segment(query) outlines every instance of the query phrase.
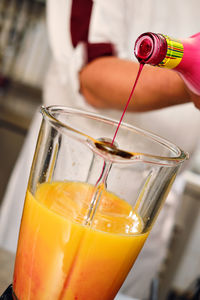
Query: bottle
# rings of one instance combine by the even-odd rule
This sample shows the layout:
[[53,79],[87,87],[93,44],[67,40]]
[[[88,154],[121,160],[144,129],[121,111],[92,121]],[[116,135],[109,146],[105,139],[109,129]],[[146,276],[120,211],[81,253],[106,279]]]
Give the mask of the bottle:
[[141,64],[148,64],[161,67],[172,69],[178,72],[185,82],[188,88],[195,94],[200,95],[200,32],[186,39],[178,40],[173,39],[165,35],[148,32],[140,35],[137,39],[135,43],[134,52],[136,57]]

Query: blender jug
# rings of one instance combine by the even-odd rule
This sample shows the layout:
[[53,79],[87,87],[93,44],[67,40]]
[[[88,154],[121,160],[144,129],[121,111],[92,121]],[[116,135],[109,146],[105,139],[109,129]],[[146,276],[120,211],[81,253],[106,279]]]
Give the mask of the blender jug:
[[132,266],[144,243],[171,187],[179,168],[188,156],[181,149],[162,138],[128,124],[122,123],[114,144],[111,143],[118,122],[114,120],[81,110],[57,106],[41,107],[43,118],[39,134],[28,185],[21,224],[16,257],[13,281],[13,298],[20,300],[39,300],[52,299],[67,300],[76,299],[109,300],[114,299]]

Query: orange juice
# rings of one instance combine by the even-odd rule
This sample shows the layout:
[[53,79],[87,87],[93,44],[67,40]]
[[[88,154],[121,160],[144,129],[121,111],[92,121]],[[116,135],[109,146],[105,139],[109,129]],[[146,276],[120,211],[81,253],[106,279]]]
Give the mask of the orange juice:
[[94,186],[88,184],[73,182],[54,182],[39,185],[34,196],[28,191],[26,198],[20,232],[15,267],[13,285],[14,292],[18,300],[110,300],[114,298],[122,284],[147,238],[148,233],[142,234],[143,226],[141,219],[132,209],[128,203],[102,188],[100,200],[98,207],[91,224],[87,226],[85,222],[91,200],[94,193]]

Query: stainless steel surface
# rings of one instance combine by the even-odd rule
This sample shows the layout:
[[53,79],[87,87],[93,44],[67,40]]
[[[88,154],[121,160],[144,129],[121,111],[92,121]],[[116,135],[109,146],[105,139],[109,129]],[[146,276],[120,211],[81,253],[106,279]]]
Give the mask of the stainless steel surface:
[[0,249],[0,295],[3,293],[8,286],[8,285],[12,283],[12,278],[14,266],[14,261],[15,257],[14,254],[11,253],[2,249]]
[[20,133],[25,135],[28,129],[33,116],[35,111],[42,101],[42,93],[40,89],[33,88],[26,85],[21,84],[12,82],[10,86],[0,95],[0,126],[9,128],[12,127],[12,129]]
[[0,95],[0,205],[10,176],[22,146],[33,116],[36,110],[40,106],[41,102],[42,95],[40,90],[17,84],[12,84],[7,91]]
[[138,299],[137,299],[130,297],[127,296],[122,294],[118,294],[115,299],[116,300],[140,300]]

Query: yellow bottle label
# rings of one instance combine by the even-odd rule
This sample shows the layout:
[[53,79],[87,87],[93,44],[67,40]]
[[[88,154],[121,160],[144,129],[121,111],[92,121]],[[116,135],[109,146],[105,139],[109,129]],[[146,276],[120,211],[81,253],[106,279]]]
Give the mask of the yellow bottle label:
[[164,59],[158,66],[170,69],[172,69],[178,66],[182,59],[184,53],[184,49],[183,45],[180,41],[171,39],[167,36],[164,35],[165,38],[167,42],[167,53],[165,58]]

